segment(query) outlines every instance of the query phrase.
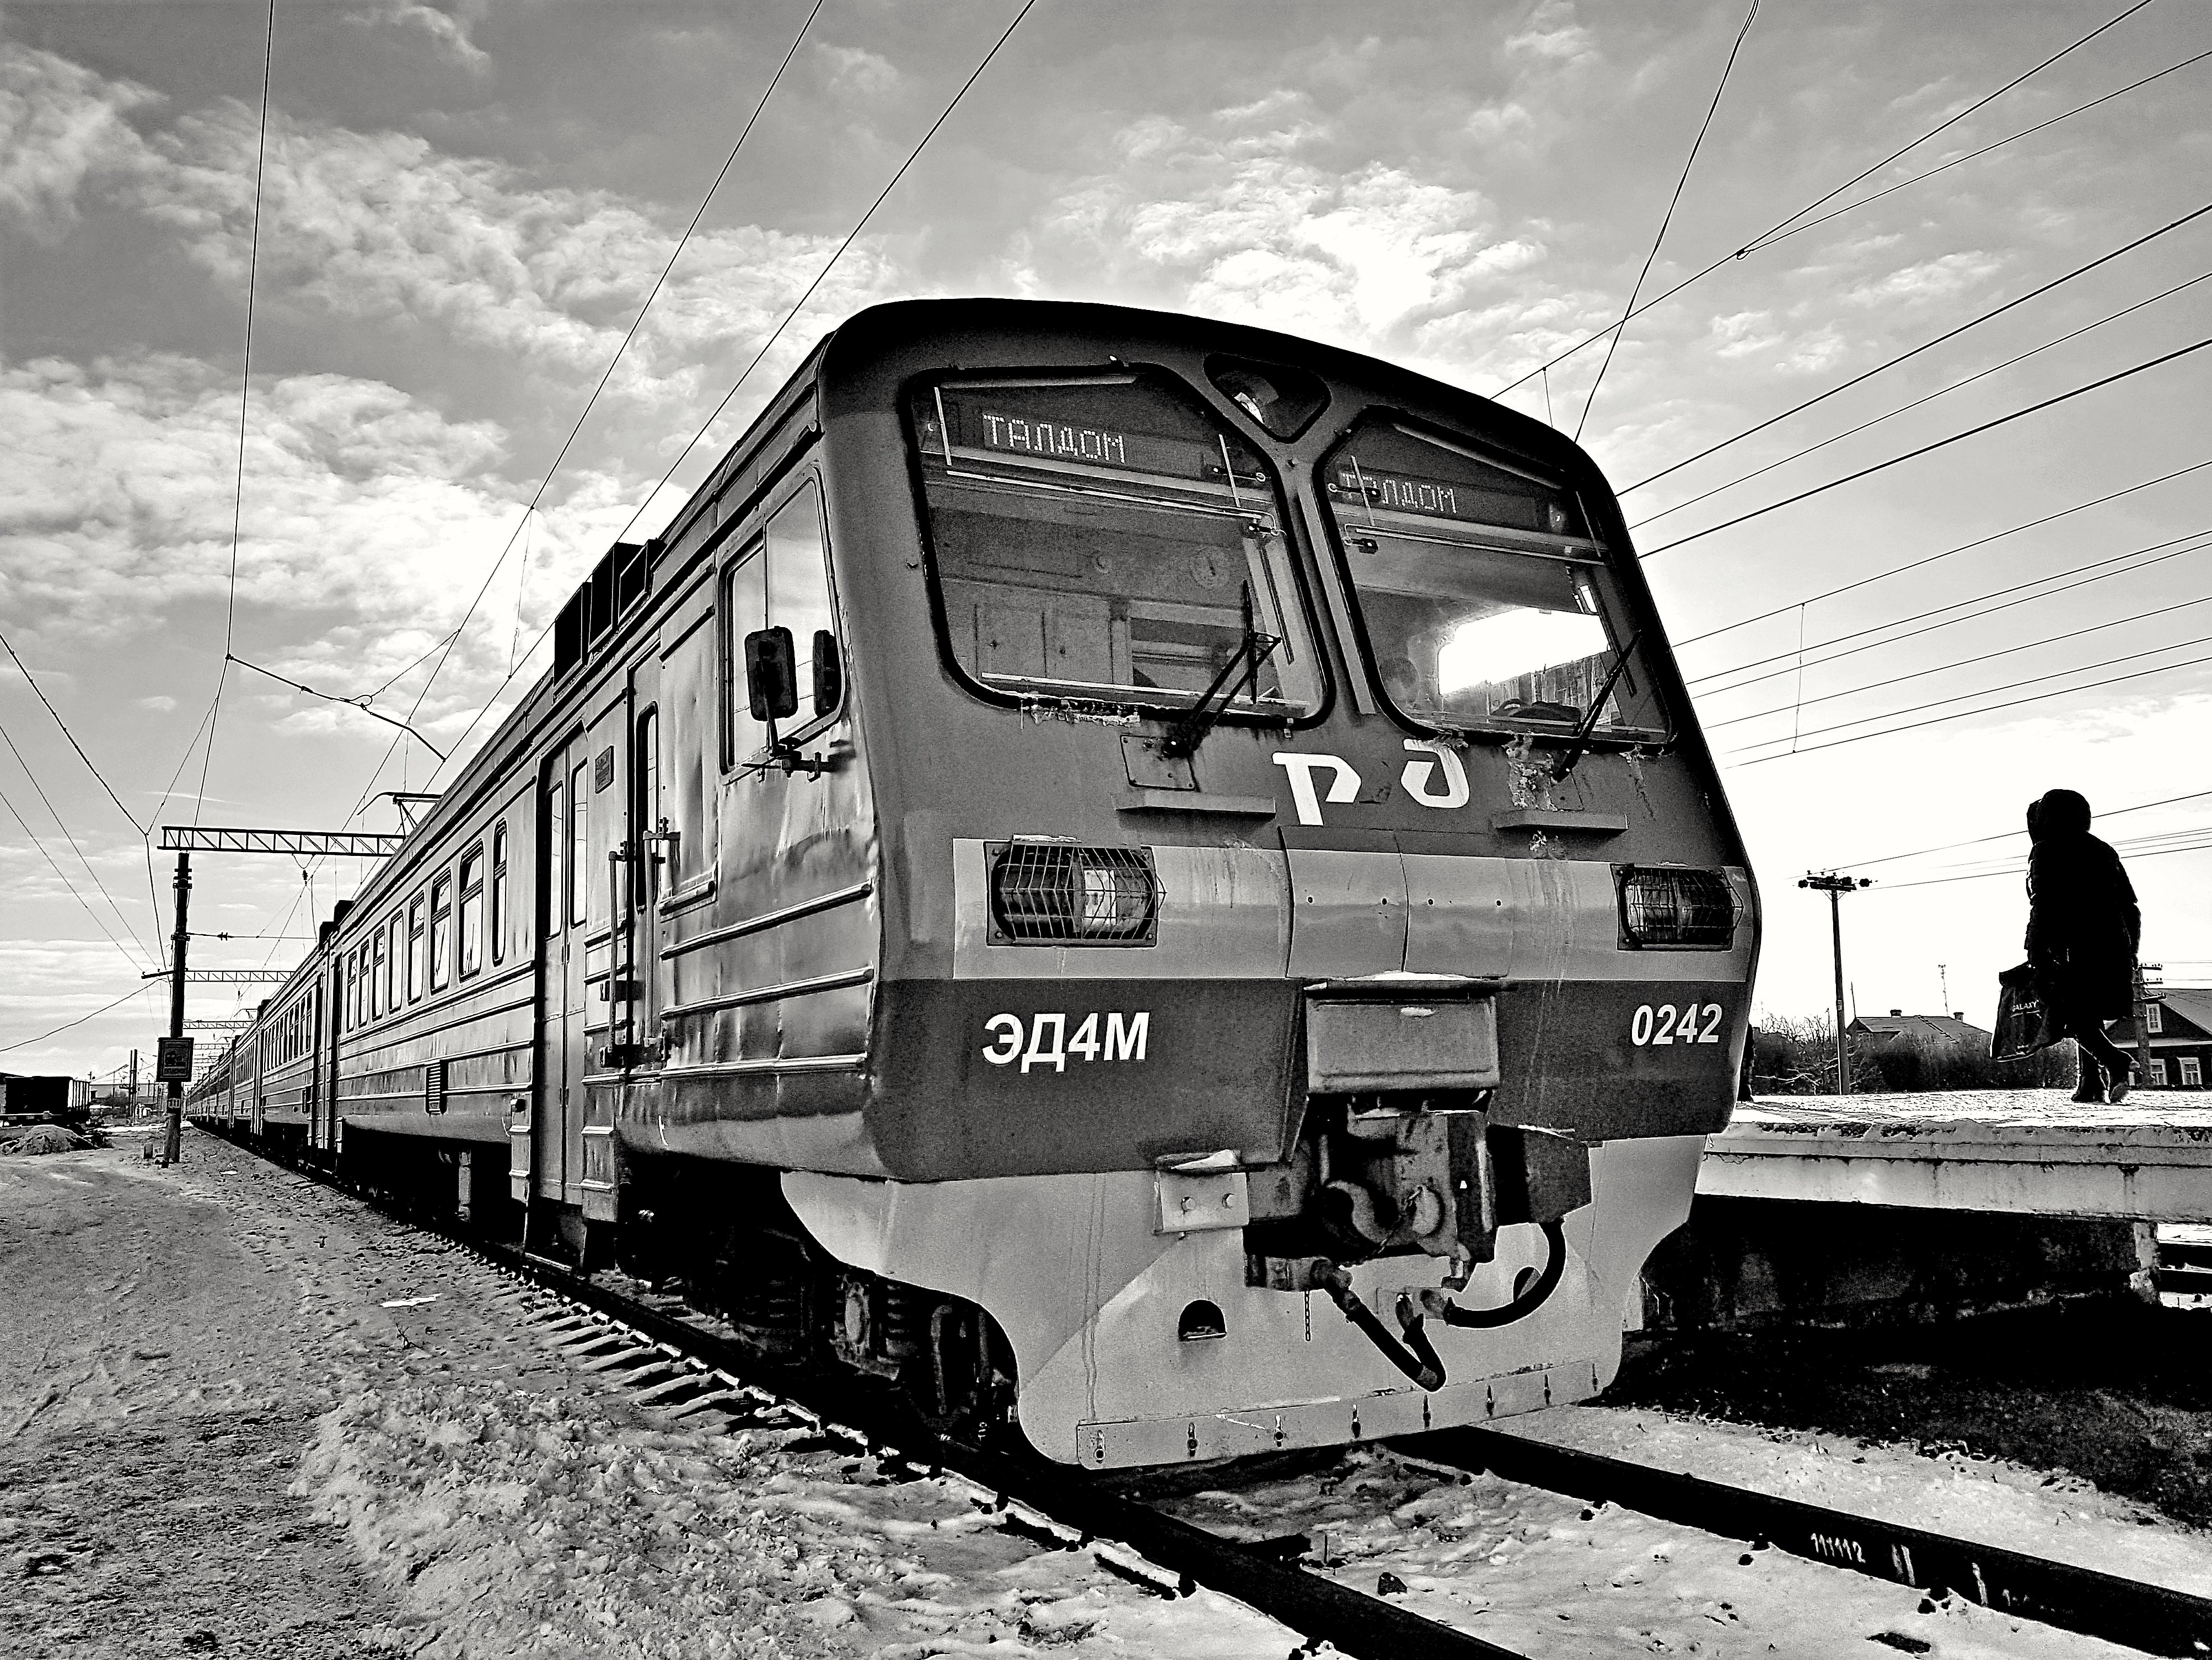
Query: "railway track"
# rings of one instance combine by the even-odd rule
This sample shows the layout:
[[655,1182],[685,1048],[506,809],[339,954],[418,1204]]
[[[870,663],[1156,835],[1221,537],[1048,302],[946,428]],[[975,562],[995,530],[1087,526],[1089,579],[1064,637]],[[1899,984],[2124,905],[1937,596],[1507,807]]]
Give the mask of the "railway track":
[[[403,1218],[476,1253],[519,1282],[525,1320],[580,1367],[617,1378],[635,1401],[678,1419],[715,1411],[733,1426],[803,1427],[893,1468],[910,1468],[964,1484],[1005,1528],[1054,1548],[1087,1548],[1104,1567],[1164,1597],[1206,1587],[1237,1598],[1300,1634],[1303,1653],[1324,1645],[1365,1660],[1535,1660],[1302,1566],[1310,1542],[1303,1534],[1253,1542],[1228,1539],[1131,1496],[1143,1486],[944,1439],[880,1402],[762,1360],[675,1298],[645,1297],[556,1262],[410,1214]],[[1415,1459],[1628,1510],[1942,1596],[1954,1595],[1999,1612],[2156,1654],[2186,1657],[2212,1653],[2212,1600],[2070,1565],[1486,1429],[1438,1431],[1394,1444]],[[304,1164],[289,1167],[382,1206],[384,1201]]]

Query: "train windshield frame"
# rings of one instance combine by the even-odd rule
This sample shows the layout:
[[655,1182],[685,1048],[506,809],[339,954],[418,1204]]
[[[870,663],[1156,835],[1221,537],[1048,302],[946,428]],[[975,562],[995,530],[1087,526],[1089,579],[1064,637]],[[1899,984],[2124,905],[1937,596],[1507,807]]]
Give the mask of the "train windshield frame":
[[[1343,571],[1358,611],[1376,685],[1395,714],[1417,728],[1511,737],[1572,733],[1637,633],[1577,493],[1529,467],[1379,413],[1369,413],[1331,448],[1316,471]],[[1650,677],[1632,654],[1607,696],[1591,735],[1599,741],[1665,744],[1671,733]]]
[[1236,673],[1226,716],[1291,724],[1319,714],[1328,690],[1302,575],[1287,531],[1287,501],[1273,464],[1178,380],[1156,372],[944,377],[912,386],[906,399],[938,619],[948,655],[969,688],[994,698],[1115,708],[1189,708],[1248,642],[1266,653],[1255,676]]

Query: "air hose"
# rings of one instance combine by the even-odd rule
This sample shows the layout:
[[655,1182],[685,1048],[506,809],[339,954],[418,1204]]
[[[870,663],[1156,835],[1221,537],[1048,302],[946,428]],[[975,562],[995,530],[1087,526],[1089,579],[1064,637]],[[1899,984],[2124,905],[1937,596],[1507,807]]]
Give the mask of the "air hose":
[[1422,1300],[1426,1311],[1443,1319],[1450,1327],[1463,1329],[1494,1329],[1510,1324],[1532,1314],[1549,1298],[1562,1280],[1567,1257],[1562,1222],[1553,1219],[1541,1224],[1547,1247],[1547,1262],[1532,1286],[1504,1304],[1492,1309],[1468,1310],[1460,1308],[1440,1291],[1425,1292]]
[[1353,1289],[1349,1274],[1334,1263],[1322,1263],[1315,1276],[1347,1317],[1399,1371],[1425,1391],[1435,1391],[1446,1382],[1443,1365],[1423,1330],[1423,1317],[1405,1297],[1399,1298],[1398,1316],[1405,1333],[1404,1343],[1394,1337]]

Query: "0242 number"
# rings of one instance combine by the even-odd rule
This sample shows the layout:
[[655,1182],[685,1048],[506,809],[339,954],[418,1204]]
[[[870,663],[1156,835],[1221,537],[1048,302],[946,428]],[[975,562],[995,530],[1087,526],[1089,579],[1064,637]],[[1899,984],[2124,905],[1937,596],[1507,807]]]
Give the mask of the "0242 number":
[[1659,1047],[1680,1044],[1718,1044],[1724,1009],[1719,1003],[1691,1004],[1680,1007],[1671,1004],[1638,1005],[1631,1020],[1631,1037],[1633,1045]]

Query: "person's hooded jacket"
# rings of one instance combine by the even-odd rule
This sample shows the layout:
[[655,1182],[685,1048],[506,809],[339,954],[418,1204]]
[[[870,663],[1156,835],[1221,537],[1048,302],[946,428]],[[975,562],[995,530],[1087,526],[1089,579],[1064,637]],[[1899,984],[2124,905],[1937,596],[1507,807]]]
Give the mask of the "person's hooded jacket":
[[2063,1030],[2076,1020],[2123,1018],[2132,1013],[2134,964],[2139,944],[2140,913],[2134,891],[2118,855],[2109,845],[2090,833],[2091,810],[2085,798],[2072,790],[2053,789],[2027,808],[2027,825],[2033,843],[2027,882],[2031,911],[2024,945],[2051,1015]]

